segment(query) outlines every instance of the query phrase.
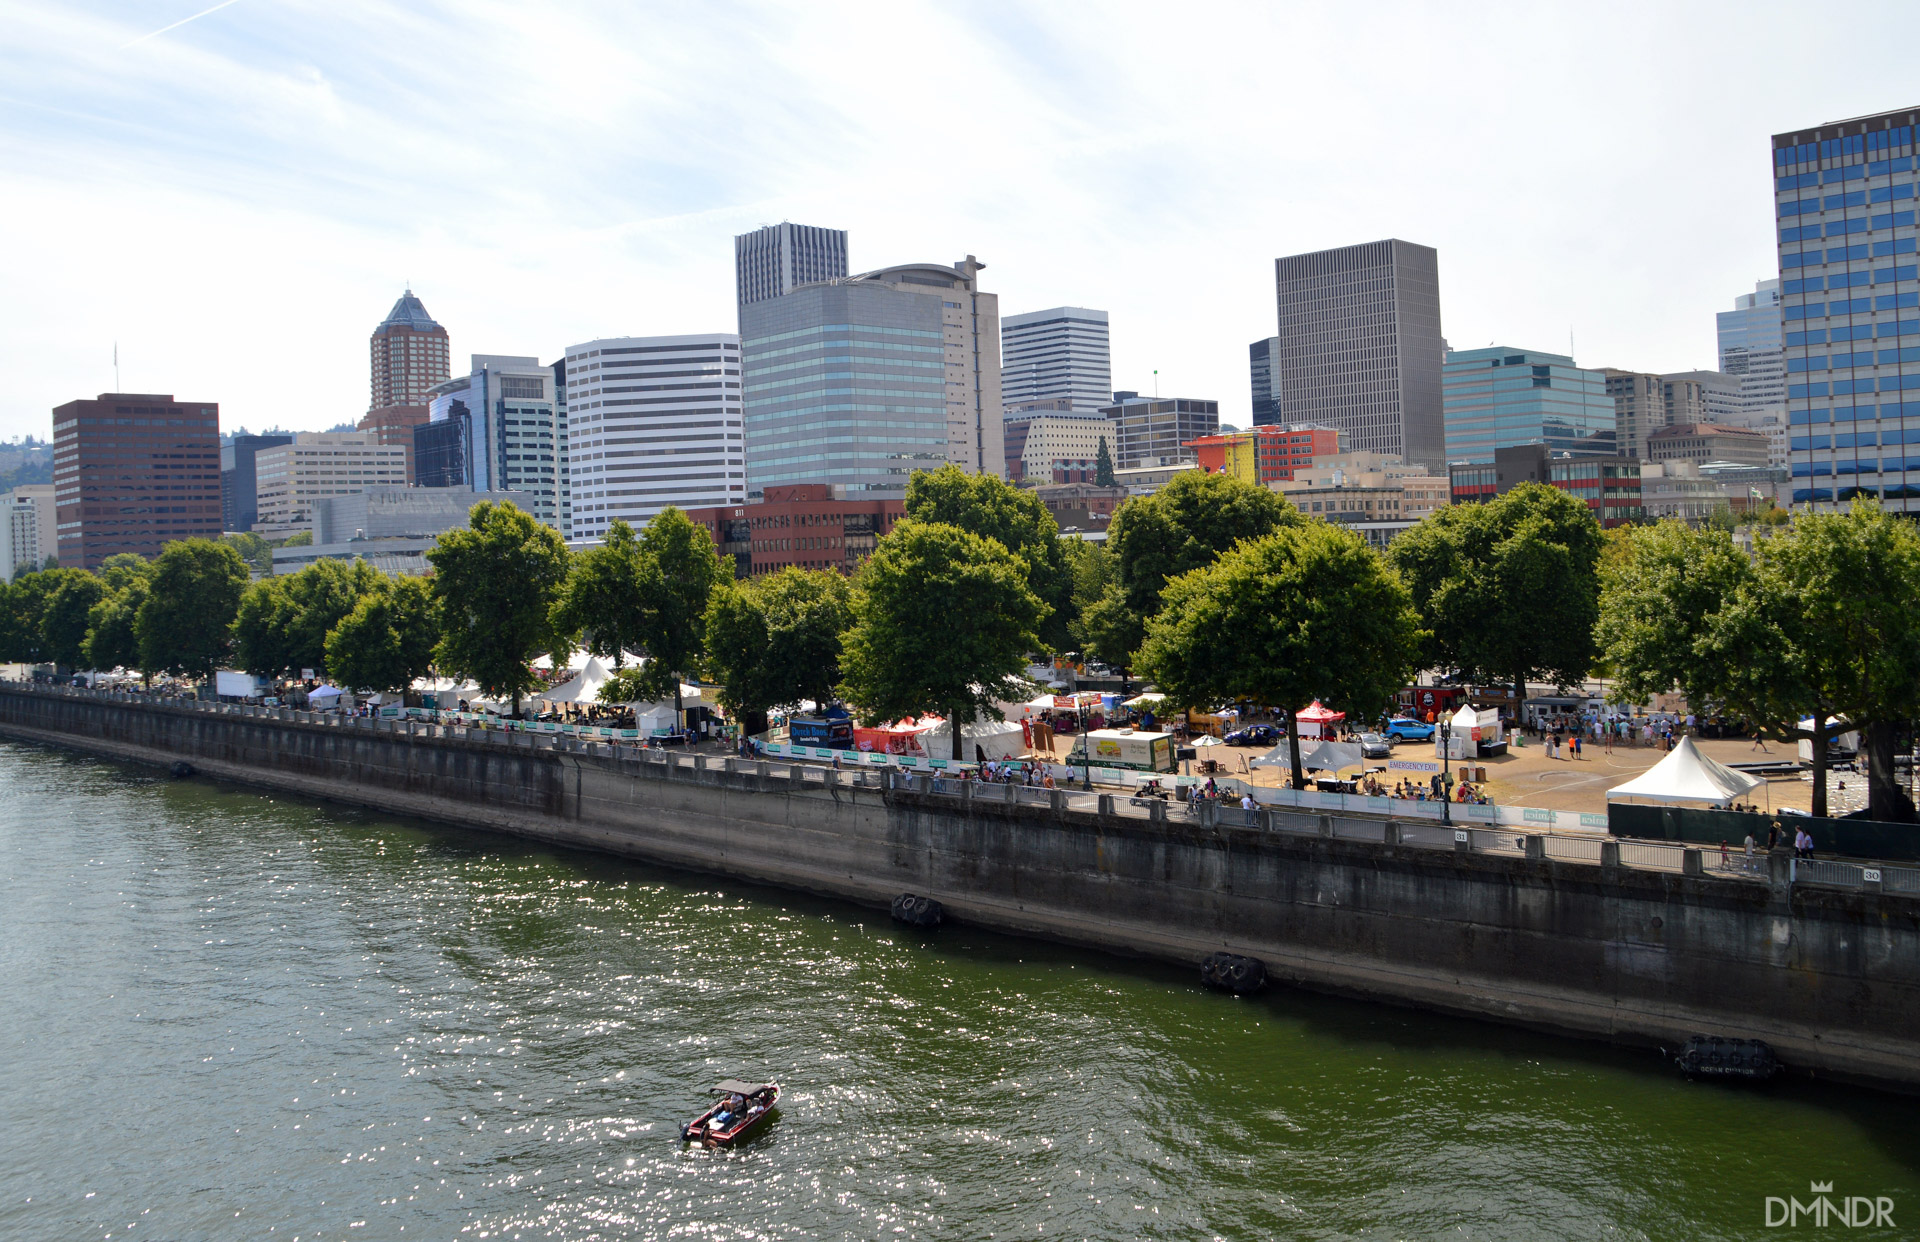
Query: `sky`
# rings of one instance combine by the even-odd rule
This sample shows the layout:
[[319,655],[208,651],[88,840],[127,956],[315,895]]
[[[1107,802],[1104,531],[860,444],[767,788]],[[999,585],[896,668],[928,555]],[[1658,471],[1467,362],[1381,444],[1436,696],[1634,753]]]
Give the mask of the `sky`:
[[1768,140],[1771,133],[1920,104],[1920,4],[1699,3],[1577,5],[976,3],[515,3],[360,0],[0,0],[0,345],[7,357],[0,437],[48,436],[53,406],[96,393],[117,389],[220,402],[223,427],[320,429],[357,419],[369,406],[368,336],[408,284],[450,333],[457,371],[472,352],[558,357],[567,345],[602,336],[734,331],[732,236],[780,220],[847,229],[853,270],[977,255],[1004,314],[1071,304],[1110,311],[1116,387],[1220,400],[1223,422],[1245,424],[1250,407],[1247,344],[1275,332],[1274,258],[1392,236],[1438,248],[1444,333],[1454,347],[1507,346],[1573,353],[1582,364],[1667,372],[1715,365],[1714,315],[1775,271]]

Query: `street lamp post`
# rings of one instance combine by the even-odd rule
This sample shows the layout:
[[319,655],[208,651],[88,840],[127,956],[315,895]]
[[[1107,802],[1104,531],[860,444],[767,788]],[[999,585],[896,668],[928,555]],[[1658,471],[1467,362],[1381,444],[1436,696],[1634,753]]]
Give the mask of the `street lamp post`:
[[1450,750],[1451,724],[1449,720],[1443,716],[1440,725],[1443,755],[1442,806],[1444,824],[1451,824],[1450,806],[1451,801]]

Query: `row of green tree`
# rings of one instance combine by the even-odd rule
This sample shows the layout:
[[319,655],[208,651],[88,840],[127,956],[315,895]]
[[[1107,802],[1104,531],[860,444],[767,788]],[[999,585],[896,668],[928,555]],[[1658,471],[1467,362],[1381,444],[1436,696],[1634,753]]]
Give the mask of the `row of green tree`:
[[[1347,528],[1301,514],[1276,493],[1219,475],[1189,472],[1117,511],[1104,545],[1064,537],[1034,494],[950,467],[911,478],[903,520],[849,580],[834,572],[792,570],[736,582],[704,530],[670,509],[640,531],[615,523],[602,547],[570,554],[557,534],[514,507],[483,504],[429,552],[430,577],[393,580],[362,565],[331,562],[251,584],[235,549],[202,540],[173,545],[154,563],[116,557],[95,574],[62,569],[22,575],[0,601],[0,653],[9,659],[205,676],[228,664],[273,677],[317,668],[351,688],[395,689],[430,671],[473,679],[490,696],[518,700],[536,686],[534,658],[583,646],[617,665],[610,702],[676,699],[683,678],[714,677],[724,705],[753,727],[772,709],[844,696],[872,720],[933,713],[971,722],[1019,692],[1018,674],[1034,653],[1082,650],[1152,679],[1179,705],[1206,708],[1235,700],[1294,706],[1316,697],[1358,719],[1376,719],[1419,668],[1512,688],[1517,713],[1531,681],[1566,686],[1606,673],[1627,703],[1678,688],[1697,712],[1731,714],[1779,739],[1807,738],[1821,768],[1832,736],[1857,726],[1867,737],[1875,815],[1912,815],[1891,776],[1894,740],[1920,708],[1920,535],[1910,523],[1868,504],[1772,526],[1751,557],[1724,530],[1665,523],[1603,534],[1582,502],[1552,487],[1522,486],[1488,504],[1446,506],[1377,552]],[[1824,779],[1815,780],[1815,812],[1824,810]]]

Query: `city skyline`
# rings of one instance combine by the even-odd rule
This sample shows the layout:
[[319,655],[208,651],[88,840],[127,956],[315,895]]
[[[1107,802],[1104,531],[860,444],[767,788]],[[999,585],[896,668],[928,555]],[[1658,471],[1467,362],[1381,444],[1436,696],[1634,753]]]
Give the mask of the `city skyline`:
[[[53,406],[102,391],[193,391],[220,401],[231,424],[319,431],[365,412],[365,325],[409,283],[453,335],[456,355],[527,348],[555,357],[568,341],[724,329],[734,318],[733,236],[782,219],[849,230],[850,269],[967,250],[994,258],[988,285],[1011,309],[1084,304],[1112,312],[1114,386],[1218,399],[1225,423],[1247,422],[1246,342],[1272,334],[1271,265],[1276,257],[1399,235],[1437,248],[1445,323],[1455,348],[1519,339],[1550,348],[1572,331],[1580,364],[1678,372],[1715,365],[1714,312],[1773,269],[1772,221],[1760,210],[1768,136],[1797,126],[1908,105],[1884,92],[1915,15],[1895,6],[1854,6],[1888,36],[1865,49],[1824,28],[1808,32],[1809,68],[1758,99],[1749,84],[1770,53],[1764,9],[1729,25],[1710,12],[1642,11],[1638,29],[1702,50],[1688,76],[1623,67],[1600,49],[1543,63],[1519,49],[1577,26],[1554,13],[1503,26],[1398,9],[1368,31],[1368,58],[1306,67],[1278,98],[1278,126],[1259,70],[1275,43],[1349,43],[1358,33],[1330,14],[1247,14],[1167,28],[1143,9],[1090,29],[1066,11],[847,10],[827,20],[748,5],[725,21],[556,10],[537,21],[346,5],[326,11],[239,2],[162,32],[189,12],[119,16],[33,3],[16,8],[7,48],[5,191],[32,245],[9,257],[8,339],[39,362],[0,406],[0,437],[45,434]],[[964,88],[978,107],[957,132],[989,154],[976,175],[929,202],[896,169],[926,137],[913,109],[881,106],[897,85],[818,71],[861,47],[950,45],[955,69],[926,89]],[[617,166],[587,159],[623,132],[643,138],[644,155]],[[1125,62],[1205,66],[1162,83],[1110,71]],[[304,382],[289,395],[278,342],[302,341]],[[564,175],[511,175],[536,140],[544,162]],[[1440,109],[1426,103],[1439,63],[1455,86]],[[502,83],[483,100],[455,88],[474,73]],[[1686,193],[1646,196],[1647,175]],[[627,47],[676,49],[643,63]],[[260,313],[231,315],[240,296]]]

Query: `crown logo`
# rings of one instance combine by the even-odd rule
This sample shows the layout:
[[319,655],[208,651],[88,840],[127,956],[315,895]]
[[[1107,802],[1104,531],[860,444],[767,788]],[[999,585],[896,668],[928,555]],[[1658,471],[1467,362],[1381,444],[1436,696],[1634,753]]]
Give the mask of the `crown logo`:
[[1832,1192],[1833,1182],[1830,1181],[1826,1183],[1811,1182],[1811,1193],[1818,1194],[1827,1194]]

